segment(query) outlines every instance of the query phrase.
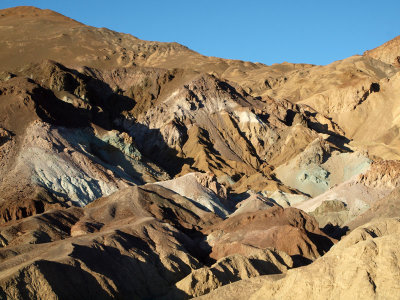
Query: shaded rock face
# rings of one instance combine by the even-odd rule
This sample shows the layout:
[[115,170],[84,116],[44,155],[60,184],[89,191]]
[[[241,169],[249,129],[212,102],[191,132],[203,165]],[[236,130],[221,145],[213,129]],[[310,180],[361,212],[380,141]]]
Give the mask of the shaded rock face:
[[[116,246],[100,245],[95,241],[87,245],[68,244],[64,246],[64,257],[58,259],[58,261],[40,260],[33,262],[15,275],[1,278],[3,284],[3,293],[12,298],[18,298],[26,296],[33,297],[37,295],[55,297],[65,297],[69,298],[75,296],[81,298],[85,295],[90,296],[98,295],[101,299],[116,297],[116,296],[125,297],[143,298],[160,296],[168,291],[168,287],[175,281],[180,279],[179,274],[184,274],[190,271],[190,267],[196,265],[196,260],[178,250],[178,252],[166,254],[157,253],[137,236],[124,232],[118,232],[107,237],[103,236],[105,242],[114,243],[120,241],[124,244]],[[17,287],[33,277],[28,292]],[[166,236],[172,233],[158,227],[157,231],[161,234]],[[151,290],[151,286],[146,283],[150,281],[157,284],[157,289]],[[55,279],[53,274],[64,274]],[[134,248],[136,255],[129,254]],[[62,251],[55,247],[54,251]],[[149,235],[154,233],[149,229]],[[69,286],[69,289],[65,289],[65,285]],[[172,243],[177,242],[171,239]]]
[[[201,267],[199,260],[190,253],[195,253],[194,241],[196,230],[194,226],[198,226],[213,219],[212,215],[199,209],[186,199],[165,189],[155,186],[143,188],[129,188],[106,198],[101,199],[84,208],[72,208],[65,210],[56,210],[33,217],[29,217],[2,227],[0,231],[4,248],[0,249],[2,274],[0,280],[3,295],[11,298],[32,297],[71,297],[96,296],[102,298],[118,297],[149,298],[158,297],[168,292],[171,286],[190,272],[192,268]],[[64,274],[60,277],[53,277],[57,273]],[[157,289],[152,289],[153,284],[157,282]],[[13,271],[6,272],[9,268],[17,268]],[[27,289],[22,289],[20,285],[27,285]],[[18,258],[25,258],[23,263]],[[65,289],[66,284],[71,288]]]
[[38,214],[43,213],[45,209],[45,204],[41,201],[28,199],[24,201],[20,201],[17,203],[12,203],[11,205],[3,204],[1,208],[1,223],[6,223],[13,220],[18,220],[30,216]]
[[4,144],[10,140],[11,140],[12,136],[10,132],[3,128],[0,128],[0,146]]
[[293,261],[286,253],[271,249],[262,250],[249,247],[249,251],[246,256],[238,254],[224,257],[210,267],[205,267],[197,269],[176,284],[179,291],[182,291],[191,297],[201,296],[219,287],[239,280],[256,277],[261,275],[276,274],[280,274],[285,272],[293,266]]

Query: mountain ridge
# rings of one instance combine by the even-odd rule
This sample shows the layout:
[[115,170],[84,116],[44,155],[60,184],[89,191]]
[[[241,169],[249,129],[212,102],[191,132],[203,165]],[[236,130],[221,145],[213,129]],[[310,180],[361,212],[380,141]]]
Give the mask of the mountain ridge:
[[[144,41],[130,35],[85,25],[51,11],[28,7],[0,10],[0,294],[2,298],[128,298],[185,299],[196,296],[223,297],[248,284],[249,293],[238,292],[233,296],[241,298],[290,297],[295,286],[301,299],[317,297],[310,286],[320,289],[328,299],[329,294],[371,298],[387,296],[385,289],[396,289],[395,281],[384,281],[381,268],[375,268],[368,263],[386,261],[394,278],[398,275],[397,257],[398,211],[400,125],[398,115],[400,84],[400,68],[393,62],[398,38],[360,56],[353,56],[325,66],[286,63],[270,65],[204,56],[179,44]],[[324,284],[325,280],[355,283],[351,289]],[[352,281],[339,276],[346,269]]]

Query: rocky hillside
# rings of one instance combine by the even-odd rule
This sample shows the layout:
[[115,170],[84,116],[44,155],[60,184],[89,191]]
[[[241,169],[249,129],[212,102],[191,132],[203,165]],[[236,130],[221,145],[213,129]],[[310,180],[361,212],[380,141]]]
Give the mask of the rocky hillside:
[[[244,299],[251,295],[256,298],[290,298],[290,290],[299,289],[300,298],[316,298],[311,289],[321,290],[321,296],[384,298],[399,285],[382,279],[383,266],[378,268],[369,263],[388,260],[389,276],[397,277],[395,231],[381,231],[397,226],[400,163],[398,105],[400,89],[397,38],[371,51],[323,66],[287,63],[271,65],[207,57],[178,44],[144,41],[130,35],[85,25],[55,12],[31,7],[17,7],[0,11],[0,293],[4,299],[57,298],[185,299],[197,296]],[[364,232],[372,233],[366,222],[378,222],[367,244],[354,242]],[[236,292],[248,284],[248,294]],[[350,282],[342,275],[345,268],[348,278],[359,278]],[[352,255],[361,251],[368,253],[359,257]],[[344,283],[329,286],[326,281]],[[348,235],[330,250],[344,234]]]
[[326,255],[309,266],[288,271],[285,276],[277,277],[265,276],[238,282],[219,289],[199,299],[310,299],[329,299],[333,298],[344,299],[397,299],[398,295],[400,268],[398,261],[399,257],[399,227],[400,221],[397,217],[393,219],[384,219],[366,224],[356,229],[336,245]]

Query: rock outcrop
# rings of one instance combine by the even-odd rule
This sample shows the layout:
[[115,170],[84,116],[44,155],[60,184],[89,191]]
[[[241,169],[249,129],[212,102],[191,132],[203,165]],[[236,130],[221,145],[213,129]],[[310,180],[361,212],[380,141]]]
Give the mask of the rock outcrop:
[[[352,221],[357,219],[363,214],[367,221],[372,220],[372,211],[376,209],[380,202],[385,203],[390,198],[386,198],[392,193],[395,193],[399,186],[398,178],[398,174],[400,170],[400,165],[398,161],[374,161],[366,171],[332,188],[326,192],[314,198],[298,203],[294,204],[294,206],[312,214],[318,221],[321,227],[330,226],[349,227],[354,228],[355,224],[362,225],[359,221]],[[386,215],[383,211],[381,217],[393,217],[397,215]],[[379,213],[375,216],[379,217],[381,213]],[[384,210],[386,205],[381,206]],[[386,208],[389,213],[390,209]],[[371,216],[367,218],[367,214]]]
[[386,63],[391,64],[395,66],[400,67],[400,37],[397,37],[393,39],[374,49],[370,50],[364,52],[364,56],[368,56],[382,61]]
[[249,247],[249,251],[245,256],[238,254],[224,257],[219,260],[210,267],[205,267],[197,269],[176,284],[177,289],[192,297],[200,296],[209,292],[223,285],[229,284],[236,281],[268,274],[279,274],[284,273],[293,266],[292,259],[286,253],[270,249],[261,250]]
[[315,259],[324,254],[335,242],[319,230],[319,226],[315,219],[311,217],[299,210],[292,208],[285,209],[275,206],[264,210],[254,212],[239,214],[231,217],[206,229],[207,237],[207,242],[211,247],[211,252],[210,257],[217,260],[228,255],[239,253],[244,254],[248,251],[247,247],[250,246],[262,249],[270,247],[283,251],[297,259],[296,264]]

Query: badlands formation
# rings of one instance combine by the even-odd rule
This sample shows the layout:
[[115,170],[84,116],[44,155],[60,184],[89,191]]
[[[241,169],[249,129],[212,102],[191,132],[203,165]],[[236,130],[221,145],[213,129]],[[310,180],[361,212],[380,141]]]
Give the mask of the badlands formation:
[[186,299],[195,297],[214,299],[400,299],[400,37],[377,48],[325,66],[285,63],[271,65],[207,57],[176,43],[151,42],[103,28],[90,27],[52,11],[28,7],[0,9],[0,299]]

